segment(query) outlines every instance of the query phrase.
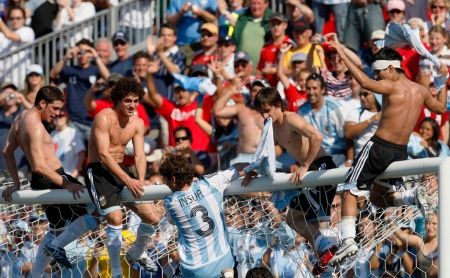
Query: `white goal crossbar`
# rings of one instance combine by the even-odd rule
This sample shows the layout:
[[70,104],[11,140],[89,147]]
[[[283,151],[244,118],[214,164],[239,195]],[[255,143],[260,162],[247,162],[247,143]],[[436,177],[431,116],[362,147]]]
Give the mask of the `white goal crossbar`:
[[[450,250],[450,240],[446,237],[450,235],[450,221],[447,219],[450,214],[450,200],[445,200],[445,196],[450,196],[450,157],[448,158],[432,158],[401,161],[392,163],[380,177],[383,178],[391,178],[430,173],[439,173],[439,271],[440,277],[445,277],[445,274],[450,273],[450,256],[448,257],[443,253],[447,250]],[[260,177],[253,180],[248,187],[245,188],[240,185],[241,179],[235,180],[225,191],[225,195],[235,195],[256,192],[285,190],[313,186],[321,186],[325,185],[343,183],[347,172],[349,168],[340,168],[328,170],[310,172],[306,173],[301,184],[297,186],[288,181],[290,174],[282,173],[276,173],[273,180],[267,177]],[[24,190],[18,191],[12,194],[13,204],[62,204],[85,203],[91,202],[87,192],[81,193],[81,198],[74,200],[72,194],[66,190],[62,189],[57,189],[53,190]],[[126,188],[121,192],[121,197],[124,202],[131,201],[158,200],[173,192],[165,185],[154,185],[145,188],[144,196],[136,200]],[[4,200],[0,197],[0,204],[7,204]],[[2,192],[4,190],[0,190],[0,196]]]

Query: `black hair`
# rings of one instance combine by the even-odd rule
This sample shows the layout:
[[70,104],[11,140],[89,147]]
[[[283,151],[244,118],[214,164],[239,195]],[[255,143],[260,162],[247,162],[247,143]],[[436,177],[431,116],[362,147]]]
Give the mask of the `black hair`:
[[325,81],[322,75],[315,73],[310,74],[307,78],[306,81],[306,82],[311,81],[309,80],[320,81],[321,89],[324,89],[326,85],[325,86]]
[[254,106],[257,111],[261,112],[265,104],[271,105],[276,107],[280,107],[283,111],[285,111],[285,107],[281,97],[278,91],[275,89],[269,87],[265,87],[265,88],[260,89],[255,98],[254,102]]
[[84,38],[80,40],[76,43],[76,46],[85,45],[90,46],[88,47],[94,48],[94,43],[90,40],[86,38]]
[[111,100],[113,101],[114,105],[116,105],[125,97],[129,95],[135,95],[139,97],[141,100],[145,93],[142,87],[142,85],[133,79],[129,78],[122,78],[116,83],[111,92]]
[[166,22],[167,23],[163,23],[160,28],[159,35],[161,34],[161,30],[164,28],[165,28],[169,29],[173,31],[175,36],[177,36],[177,31],[175,27],[171,24]]
[[26,13],[25,9],[19,6],[14,6],[10,8],[7,15],[8,19],[11,17],[11,12],[14,10],[20,10],[22,13],[24,21],[26,18]]
[[248,271],[245,277],[246,278],[273,278],[273,276],[269,270],[267,268],[263,267],[255,267],[249,270]]
[[[430,146],[435,150],[436,150],[438,154],[440,153],[441,149],[441,147],[439,143],[440,131],[440,127],[436,120],[430,117],[426,117],[428,118],[425,118],[420,122],[419,127],[424,123],[430,123],[430,124],[432,128],[433,134],[431,138],[431,142]],[[428,155],[431,157],[437,156],[439,155],[434,155],[431,153],[427,151]]]
[[41,100],[44,100],[47,104],[51,103],[55,101],[60,101],[64,102],[64,95],[60,89],[58,87],[54,86],[45,86],[38,90],[35,100],[34,105],[37,106]]
[[133,63],[135,63],[138,59],[143,58],[148,59],[146,60],[150,61],[152,60],[150,55],[146,52],[142,51],[140,51],[136,52],[133,56]]
[[174,131],[174,137],[175,135],[178,131],[185,131],[186,135],[191,142],[192,142],[192,133],[190,129],[188,127],[184,126],[178,126]]

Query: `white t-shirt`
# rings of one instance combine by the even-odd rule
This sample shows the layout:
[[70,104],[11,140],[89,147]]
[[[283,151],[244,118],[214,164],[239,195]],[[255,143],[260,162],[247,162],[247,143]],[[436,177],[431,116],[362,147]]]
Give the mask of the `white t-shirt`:
[[85,150],[85,146],[79,131],[72,127],[67,127],[61,131],[56,131],[56,130],[51,133],[52,141],[55,147],[57,157],[62,162],[65,173],[70,173],[75,170],[78,162],[77,156],[80,152]]
[[[378,123],[373,122],[368,128],[367,128],[357,136],[353,139],[354,143],[355,151],[355,156],[359,153],[368,140],[373,136],[378,127]],[[379,112],[371,112],[366,109],[365,108],[361,114],[361,108],[358,109],[355,109],[348,113],[348,115],[345,122],[349,122],[360,123],[366,120],[367,120]]]
[[0,53],[5,53],[9,51],[12,51],[16,49],[22,45],[26,43],[31,42],[34,40],[35,36],[33,29],[27,26],[23,26],[13,32],[17,34],[18,34],[20,38],[20,41],[12,41],[6,38],[6,36],[2,33],[0,33]]

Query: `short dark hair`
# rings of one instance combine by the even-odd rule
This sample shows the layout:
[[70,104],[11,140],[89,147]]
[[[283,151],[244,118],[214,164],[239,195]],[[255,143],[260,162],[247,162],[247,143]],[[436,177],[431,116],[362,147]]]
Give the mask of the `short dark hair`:
[[136,52],[133,56],[133,63],[135,63],[138,59],[143,58],[144,58],[150,61],[151,60],[151,56],[146,52],[142,51],[140,51]]
[[192,133],[190,129],[188,127],[184,126],[178,126],[174,131],[174,135],[179,131],[185,131],[186,135],[191,142],[192,142]]
[[7,15],[8,19],[11,17],[11,12],[14,10],[19,10],[21,11],[25,21],[26,17],[26,13],[25,9],[19,6],[14,6],[10,8]]
[[431,139],[431,147],[432,147],[440,152],[441,148],[441,147],[439,143],[440,131],[440,127],[437,121],[434,119],[430,117],[426,117],[420,122],[419,127],[424,123],[428,123],[431,125],[433,133]]
[[189,159],[182,155],[178,154],[171,153],[163,160],[160,166],[160,173],[166,181],[175,178],[175,185],[177,189],[187,184],[191,183],[194,176],[194,166]]
[[43,100],[47,103],[51,103],[55,101],[60,101],[64,102],[64,95],[61,90],[57,87],[48,85],[41,88],[37,93],[34,104],[36,107],[42,99]]
[[267,268],[263,267],[255,267],[249,270],[248,271],[245,277],[246,278],[273,278],[273,276],[269,270]]
[[161,34],[161,30],[164,28],[165,28],[169,29],[173,31],[175,36],[177,36],[177,31],[175,27],[171,24],[166,22],[167,23],[163,23],[160,28],[159,35]]
[[311,80],[318,81],[320,81],[321,87],[322,89],[325,88],[325,81],[322,75],[315,73],[310,74],[307,78],[306,81],[307,82]]
[[86,38],[82,38],[82,39],[77,42],[76,41],[76,46],[85,45],[89,46],[90,47],[94,48],[94,44],[91,40]]
[[280,107],[283,111],[285,111],[285,107],[281,97],[278,91],[275,89],[268,87],[260,89],[256,96],[255,95],[254,105],[257,111],[261,112],[265,104],[272,105],[276,107]]
[[403,58],[402,57],[398,52],[391,48],[387,47],[382,47],[378,52],[373,55],[373,62],[377,60],[389,60],[393,61],[395,60],[402,61]]
[[116,105],[125,97],[129,95],[135,95],[139,97],[141,100],[144,95],[145,94],[141,84],[134,80],[135,79],[127,78],[122,78],[116,83],[111,92],[111,100],[113,101],[114,105]]

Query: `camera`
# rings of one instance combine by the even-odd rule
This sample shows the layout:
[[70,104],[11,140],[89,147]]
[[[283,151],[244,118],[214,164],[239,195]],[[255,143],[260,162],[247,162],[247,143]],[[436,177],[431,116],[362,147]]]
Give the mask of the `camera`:
[[11,93],[5,98],[9,101],[14,100],[16,96],[15,97],[15,93]]

